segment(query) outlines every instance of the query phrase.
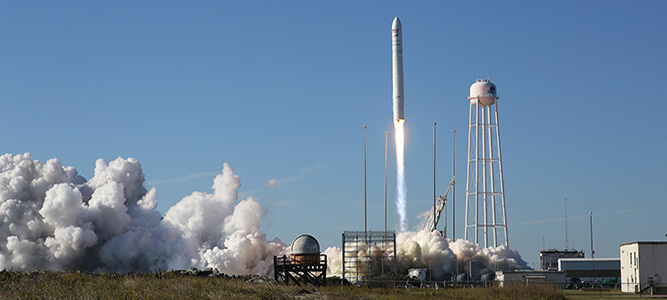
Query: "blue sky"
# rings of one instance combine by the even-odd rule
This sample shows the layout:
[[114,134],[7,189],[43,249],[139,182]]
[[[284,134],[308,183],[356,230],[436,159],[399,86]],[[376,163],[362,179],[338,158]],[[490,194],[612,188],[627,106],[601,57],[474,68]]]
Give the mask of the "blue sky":
[[[92,178],[96,158],[134,157],[142,163],[148,184],[157,186],[161,213],[192,191],[209,191],[213,178],[227,161],[242,179],[241,195],[257,197],[267,211],[262,229],[270,240],[277,236],[287,243],[302,231],[316,235],[324,246],[340,246],[341,231],[363,229],[363,124],[368,126],[368,176],[369,228],[383,228],[384,131],[392,132],[391,99],[391,22],[398,14],[403,24],[407,172],[409,226],[418,224],[416,216],[432,202],[432,122],[438,122],[438,193],[443,193],[451,175],[451,130],[457,129],[457,237],[463,233],[468,100],[468,88],[476,78],[490,78],[498,87],[510,244],[531,264],[537,263],[544,236],[545,246],[564,248],[564,196],[568,197],[570,245],[590,252],[588,212],[593,210],[596,257],[618,257],[618,244],[640,240],[664,240],[667,229],[667,159],[662,153],[667,146],[664,126],[667,37],[666,1],[502,1],[427,1],[416,3],[389,1],[215,1],[135,1],[99,2],[5,1],[0,3],[0,90],[3,153],[31,152],[36,160],[60,159],[63,165],[75,166],[84,177]],[[395,198],[394,152],[389,142],[389,202]],[[397,229],[396,206],[390,205],[389,226]],[[281,188],[265,186],[273,178]]]

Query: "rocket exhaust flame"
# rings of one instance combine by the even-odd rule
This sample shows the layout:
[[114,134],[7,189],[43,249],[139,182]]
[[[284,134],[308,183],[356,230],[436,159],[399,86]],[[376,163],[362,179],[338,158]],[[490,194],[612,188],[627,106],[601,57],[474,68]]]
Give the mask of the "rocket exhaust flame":
[[400,219],[400,231],[403,232],[407,230],[407,201],[406,197],[407,191],[405,180],[404,155],[404,120],[400,119],[394,121],[395,131],[396,159],[397,157],[397,195],[396,204]]

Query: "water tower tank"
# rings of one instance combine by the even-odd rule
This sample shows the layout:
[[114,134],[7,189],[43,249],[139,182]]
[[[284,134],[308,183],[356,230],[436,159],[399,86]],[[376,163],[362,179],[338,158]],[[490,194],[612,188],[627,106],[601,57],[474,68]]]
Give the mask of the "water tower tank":
[[493,84],[490,80],[486,79],[479,79],[470,86],[470,96],[467,98],[470,100],[477,100],[479,105],[484,106],[488,106],[494,104],[498,98],[495,84]]
[[292,263],[298,264],[301,263],[315,263],[319,261],[320,253],[320,247],[318,241],[312,236],[308,234],[301,234],[295,238],[292,242],[291,247],[291,254],[290,256]]

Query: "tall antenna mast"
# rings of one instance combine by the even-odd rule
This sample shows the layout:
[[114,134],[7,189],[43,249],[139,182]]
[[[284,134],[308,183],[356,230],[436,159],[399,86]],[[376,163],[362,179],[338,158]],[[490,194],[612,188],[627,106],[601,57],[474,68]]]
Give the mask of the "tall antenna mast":
[[367,230],[367,127],[368,126],[364,125],[364,225],[365,239],[368,239]]
[[591,258],[594,258],[595,250],[594,252],[593,243],[593,229],[592,216],[592,212],[589,212],[590,223],[590,227],[591,243]]
[[567,241],[567,196],[565,196],[565,250],[569,249]]
[[[452,186],[452,241],[456,241],[455,220],[455,186],[456,185]],[[453,136],[452,157],[452,178],[455,178],[455,136],[456,130],[452,130]]]
[[387,157],[388,137],[388,131],[385,131],[385,167],[384,196],[384,222],[384,226],[385,234],[387,231]]
[[[436,127],[437,123],[433,121],[433,229],[437,231],[436,209]],[[444,235],[446,238],[446,233]]]

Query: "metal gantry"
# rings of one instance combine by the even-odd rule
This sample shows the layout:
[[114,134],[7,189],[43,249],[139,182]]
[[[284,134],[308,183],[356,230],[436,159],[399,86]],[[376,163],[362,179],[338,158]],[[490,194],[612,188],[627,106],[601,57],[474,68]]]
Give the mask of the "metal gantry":
[[[454,186],[455,181],[453,177],[448,186],[444,195],[439,195],[435,196],[434,211],[427,210],[425,220],[422,224],[422,229],[430,231],[437,230],[437,226],[441,217],[443,216],[443,211],[445,211],[444,217],[445,217],[442,235],[447,239],[447,225],[446,210],[448,199],[448,195],[450,191]],[[434,220],[431,224],[430,220]]]
[[[492,246],[496,247],[502,244],[509,246],[508,230],[507,226],[503,172],[502,168],[501,149],[497,101],[498,97],[495,92],[495,85],[487,80],[479,80],[471,86],[469,122],[466,204],[466,214],[465,239],[485,247]],[[480,95],[472,92],[480,90],[481,85],[489,93]]]

